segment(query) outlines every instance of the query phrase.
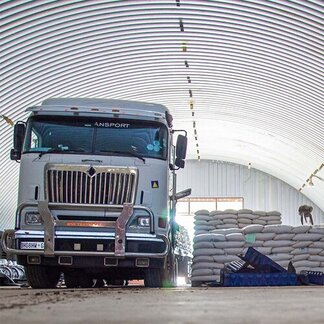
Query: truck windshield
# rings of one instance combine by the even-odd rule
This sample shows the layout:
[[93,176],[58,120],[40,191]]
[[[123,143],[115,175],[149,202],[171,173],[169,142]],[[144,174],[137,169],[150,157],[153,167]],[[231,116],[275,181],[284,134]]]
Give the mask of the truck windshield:
[[167,154],[168,132],[166,126],[158,122],[138,120],[105,118],[97,117],[55,116],[31,116],[28,121],[23,153],[35,152],[44,153],[69,153],[113,155],[137,156],[148,158],[167,159]]

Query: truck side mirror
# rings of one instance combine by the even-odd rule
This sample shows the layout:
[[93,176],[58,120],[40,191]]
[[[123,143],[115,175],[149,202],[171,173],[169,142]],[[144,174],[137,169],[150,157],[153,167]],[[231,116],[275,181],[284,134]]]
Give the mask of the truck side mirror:
[[184,160],[186,156],[187,146],[187,137],[183,135],[178,135],[176,146],[176,156],[175,165],[180,168],[184,168],[185,162]]
[[16,161],[21,159],[21,153],[23,145],[23,143],[25,135],[26,128],[25,123],[21,122],[17,122],[14,127],[14,138],[13,143],[14,141],[14,147],[10,152],[10,159],[12,160],[16,160]]

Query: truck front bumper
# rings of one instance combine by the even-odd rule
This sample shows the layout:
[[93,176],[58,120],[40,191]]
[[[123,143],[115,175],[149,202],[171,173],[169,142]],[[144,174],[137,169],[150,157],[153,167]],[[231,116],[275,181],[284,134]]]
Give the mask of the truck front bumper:
[[4,230],[1,241],[4,251],[9,254],[22,255],[36,255],[52,257],[57,256],[96,256],[125,258],[130,257],[159,258],[163,258],[167,255],[169,248],[169,241],[164,235],[150,234],[138,234],[126,233],[125,252],[122,256],[115,253],[115,233],[79,232],[55,231],[54,240],[54,249],[50,256],[45,253],[44,242],[44,231]]
[[2,236],[1,243],[5,252],[9,254],[32,256],[43,256],[47,258],[62,257],[66,256],[70,257],[77,256],[99,256],[107,258],[157,258],[164,259],[168,253],[170,246],[169,240],[166,236],[153,233],[131,233],[127,232],[126,226],[133,212],[133,205],[125,203],[115,223],[115,231],[105,231],[106,222],[100,222],[103,230],[99,232],[91,229],[86,223],[87,227],[83,227],[82,230],[75,226],[79,223],[83,225],[85,222],[74,222],[74,227],[68,227],[66,222],[55,220],[46,201],[38,201],[38,209],[44,224],[44,230],[5,230]]

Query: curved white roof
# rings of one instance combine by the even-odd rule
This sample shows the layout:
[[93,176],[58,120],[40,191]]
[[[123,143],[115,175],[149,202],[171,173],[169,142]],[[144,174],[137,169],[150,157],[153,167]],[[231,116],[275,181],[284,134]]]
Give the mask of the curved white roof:
[[[58,1],[2,1],[1,7],[2,25],[2,58],[1,113],[15,121],[26,117],[24,111],[27,106],[39,104],[48,97],[84,97],[122,99],[152,102],[166,105],[173,115],[175,126],[189,131],[189,158],[222,160],[248,165],[277,177],[300,190],[324,211],[324,148],[323,63],[323,2],[319,0],[237,0],[209,1],[205,0],[123,1],[76,0]],[[1,121],[0,170],[15,171],[14,162],[9,160],[9,150],[12,144],[12,127]],[[6,190],[1,182],[1,191]]]

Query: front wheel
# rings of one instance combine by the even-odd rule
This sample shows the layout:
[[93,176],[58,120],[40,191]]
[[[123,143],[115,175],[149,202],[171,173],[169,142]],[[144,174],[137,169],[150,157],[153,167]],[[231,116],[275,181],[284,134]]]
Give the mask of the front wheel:
[[26,274],[27,280],[30,286],[35,289],[41,289],[56,288],[60,275],[60,270],[57,268],[53,267],[49,267],[38,265],[27,265],[26,268]]
[[80,280],[79,276],[75,273],[71,272],[64,272],[64,276],[65,286],[68,288],[78,288],[80,285]]

